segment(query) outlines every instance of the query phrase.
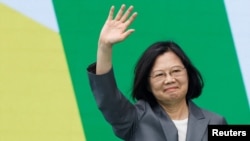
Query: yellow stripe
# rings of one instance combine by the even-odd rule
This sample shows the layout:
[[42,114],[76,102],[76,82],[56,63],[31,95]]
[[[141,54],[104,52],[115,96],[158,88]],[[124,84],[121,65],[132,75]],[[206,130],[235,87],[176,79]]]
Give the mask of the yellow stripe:
[[80,118],[66,62],[59,34],[52,31],[3,5],[0,5],[0,62],[0,141],[81,141],[85,141],[84,133],[82,127]]

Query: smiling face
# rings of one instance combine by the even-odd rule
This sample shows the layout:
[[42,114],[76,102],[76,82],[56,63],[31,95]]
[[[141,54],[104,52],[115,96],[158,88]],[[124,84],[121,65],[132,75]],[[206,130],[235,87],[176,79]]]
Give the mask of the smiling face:
[[157,57],[152,69],[150,75],[149,79],[150,89],[153,94],[158,102],[158,103],[163,104],[169,104],[179,102],[185,102],[185,98],[187,93],[188,87],[188,78],[186,69],[177,55],[171,51],[169,51]]

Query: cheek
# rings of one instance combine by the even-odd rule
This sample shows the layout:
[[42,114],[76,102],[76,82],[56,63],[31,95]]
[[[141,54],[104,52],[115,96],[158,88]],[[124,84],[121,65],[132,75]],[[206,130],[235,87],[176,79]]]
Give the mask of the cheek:
[[150,92],[154,93],[153,94],[157,93],[157,91],[161,90],[161,86],[163,86],[159,83],[157,83],[155,82],[149,81],[149,88]]
[[182,87],[183,91],[187,92],[188,88],[188,86],[189,82],[187,77],[184,77],[180,82],[180,83]]

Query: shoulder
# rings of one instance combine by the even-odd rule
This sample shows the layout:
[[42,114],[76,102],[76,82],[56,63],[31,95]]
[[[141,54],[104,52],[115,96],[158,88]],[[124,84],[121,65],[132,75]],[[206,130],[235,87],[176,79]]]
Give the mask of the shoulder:
[[210,119],[210,124],[226,124],[227,123],[225,117],[217,113],[206,109],[202,109],[202,111],[205,116],[205,117]]
[[204,108],[202,108],[196,105],[195,103],[191,102],[190,103],[191,109],[190,107],[192,114],[196,117],[204,118],[208,119],[210,124],[226,124],[227,122],[224,116],[220,114]]
[[138,118],[142,117],[146,111],[148,108],[149,110],[149,105],[146,101],[142,100],[140,100],[136,102],[134,106],[135,106],[136,112],[138,116]]
[[200,108],[205,116],[207,117],[214,118],[223,118],[223,116],[217,113],[207,109],[201,108]]
[[138,120],[142,120],[140,119],[147,117],[151,117],[155,115],[155,111],[156,112],[154,107],[151,107],[151,106],[147,101],[143,100],[138,100],[134,105],[135,107],[138,119]]

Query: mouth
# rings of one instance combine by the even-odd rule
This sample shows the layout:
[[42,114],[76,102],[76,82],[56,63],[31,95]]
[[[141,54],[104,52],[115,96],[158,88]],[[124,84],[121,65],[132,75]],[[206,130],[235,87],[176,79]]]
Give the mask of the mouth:
[[177,90],[179,88],[176,86],[174,87],[170,87],[163,90],[165,92],[171,92]]

